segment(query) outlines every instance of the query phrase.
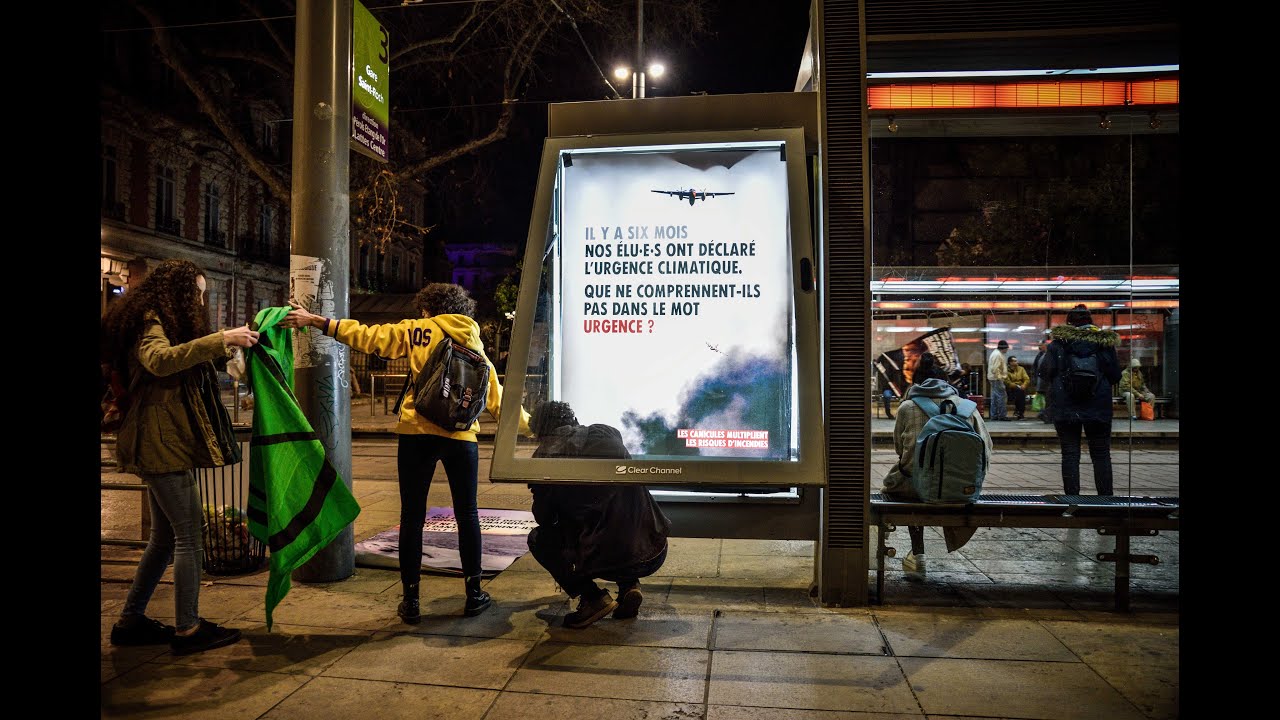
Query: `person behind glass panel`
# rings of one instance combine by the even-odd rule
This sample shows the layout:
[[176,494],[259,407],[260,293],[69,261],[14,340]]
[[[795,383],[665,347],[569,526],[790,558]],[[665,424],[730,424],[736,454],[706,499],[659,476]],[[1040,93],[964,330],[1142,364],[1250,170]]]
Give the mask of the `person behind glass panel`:
[[1141,362],[1135,357],[1130,360],[1129,367],[1122,372],[1118,387],[1119,392],[1125,401],[1127,406],[1130,420],[1138,419],[1135,410],[1135,398],[1150,404],[1154,402],[1155,397],[1145,383],[1141,369]]
[[1030,378],[1025,368],[1020,365],[1016,357],[1011,355],[1008,360],[1008,376],[1005,382],[1007,393],[1014,405],[1016,421],[1024,419],[1027,392],[1030,386]]
[[990,396],[989,419],[993,421],[1007,421],[1006,390],[1006,382],[1008,375],[1008,368],[1006,358],[1003,352],[1009,348],[1008,342],[1002,339],[997,342],[997,348],[991,352],[988,358],[987,373]]
[[[1085,434],[1093,471],[1095,488],[1098,495],[1113,495],[1113,475],[1110,452],[1112,425],[1112,403],[1111,386],[1120,380],[1121,373],[1115,349],[1119,341],[1117,333],[1097,326],[1085,305],[1079,304],[1067,313],[1067,323],[1053,328],[1047,355],[1041,367],[1041,377],[1049,384],[1054,426],[1060,442],[1064,494],[1077,496],[1080,492],[1081,431]],[[1095,367],[1098,375],[1093,382],[1078,383],[1081,368]]]
[[[896,460],[883,480],[882,492],[888,498],[902,502],[920,502],[911,480],[915,465],[915,452],[916,440],[929,419],[928,413],[918,405],[916,398],[923,398],[936,404],[951,398],[960,400],[958,393],[946,379],[946,372],[938,364],[933,354],[925,354],[918,365],[915,383],[909,387],[900,405],[893,433]],[[907,526],[912,549],[903,559],[904,579],[922,581],[926,579],[925,551],[923,526]],[[947,552],[958,550],[972,537],[976,528],[944,527],[943,532]],[[983,439],[986,464],[990,466],[993,449],[990,435],[980,413],[975,408],[969,417],[970,425]]]

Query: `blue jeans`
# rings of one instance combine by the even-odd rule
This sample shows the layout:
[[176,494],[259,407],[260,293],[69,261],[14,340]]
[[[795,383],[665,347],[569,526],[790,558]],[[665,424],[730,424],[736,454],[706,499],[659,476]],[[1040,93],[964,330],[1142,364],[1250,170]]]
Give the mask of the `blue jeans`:
[[199,623],[198,602],[203,559],[202,540],[204,518],[194,472],[189,470],[173,473],[140,475],[146,485],[152,525],[148,542],[140,561],[121,616],[143,616],[155,589],[171,560],[174,565],[174,575],[176,628],[180,631],[191,629]]
[[478,443],[431,435],[400,434],[398,438],[397,457],[398,478],[401,506],[398,557],[402,583],[407,586],[418,584],[421,574],[423,527],[426,518],[428,493],[437,461],[443,464],[448,480],[458,532],[459,550],[463,573],[467,577],[481,575],[481,531],[478,516],[477,494],[478,474]]
[[1006,389],[1002,380],[988,380],[991,384],[989,418],[993,420],[1007,418],[1006,393]]
[[1094,484],[1098,495],[1113,495],[1113,475],[1110,452],[1110,442],[1112,425],[1110,421],[1058,421],[1053,424],[1060,441],[1062,455],[1061,460],[1062,472],[1065,495],[1080,495],[1080,474],[1081,440],[1080,436],[1082,428],[1087,439],[1089,455],[1093,466]]

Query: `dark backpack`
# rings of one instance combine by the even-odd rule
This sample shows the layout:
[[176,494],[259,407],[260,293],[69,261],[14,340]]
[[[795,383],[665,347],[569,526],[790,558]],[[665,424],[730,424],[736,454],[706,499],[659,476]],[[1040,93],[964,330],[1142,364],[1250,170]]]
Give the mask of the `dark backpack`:
[[974,430],[969,419],[977,407],[973,401],[955,397],[945,399],[940,406],[930,399],[921,397],[913,397],[909,399],[930,417],[916,438],[914,464],[910,480],[922,503],[962,503],[974,501],[981,491],[987,467],[986,446],[982,436]]
[[1101,381],[1102,376],[1096,352],[1091,352],[1087,355],[1081,356],[1069,351],[1065,351],[1066,359],[1065,367],[1062,374],[1064,391],[1069,399],[1078,403],[1086,403],[1094,398]]
[[433,350],[414,384],[414,407],[418,414],[445,429],[457,431],[469,429],[485,408],[490,370],[484,356],[456,343],[446,333]]

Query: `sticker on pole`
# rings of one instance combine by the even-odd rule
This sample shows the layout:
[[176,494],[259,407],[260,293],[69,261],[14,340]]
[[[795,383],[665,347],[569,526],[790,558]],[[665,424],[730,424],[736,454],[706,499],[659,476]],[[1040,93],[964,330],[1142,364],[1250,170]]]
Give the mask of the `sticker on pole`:
[[[324,258],[294,254],[290,258],[290,298],[310,312],[332,318],[336,313],[334,285],[329,261]],[[294,368],[312,368],[332,364],[328,359],[336,353],[341,354],[341,344],[314,328],[309,328],[294,334]]]

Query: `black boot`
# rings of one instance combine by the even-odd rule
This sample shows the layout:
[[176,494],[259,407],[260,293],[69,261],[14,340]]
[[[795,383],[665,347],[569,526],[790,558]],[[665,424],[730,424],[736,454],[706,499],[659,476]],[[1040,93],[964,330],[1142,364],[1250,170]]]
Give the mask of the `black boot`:
[[418,583],[404,585],[403,598],[397,609],[397,614],[405,623],[416,624],[420,621],[419,592],[419,587]]
[[465,577],[466,599],[464,610],[464,615],[468,617],[478,615],[491,606],[492,602],[490,595],[480,588],[481,575]]

